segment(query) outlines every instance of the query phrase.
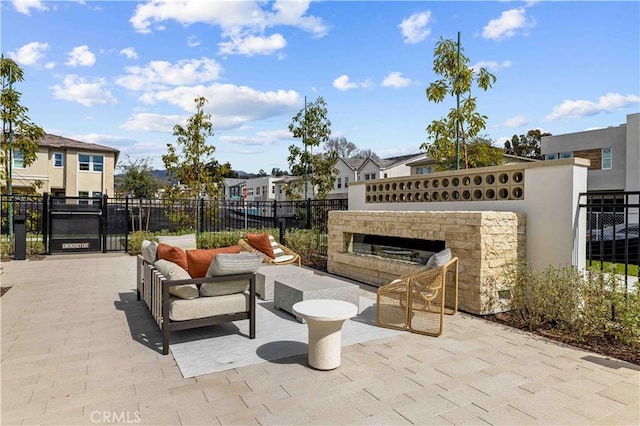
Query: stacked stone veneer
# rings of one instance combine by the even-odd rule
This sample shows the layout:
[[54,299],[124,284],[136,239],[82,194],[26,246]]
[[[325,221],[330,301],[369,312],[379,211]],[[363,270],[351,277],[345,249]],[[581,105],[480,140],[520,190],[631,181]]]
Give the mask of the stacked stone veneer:
[[420,270],[423,266],[372,256],[364,256],[351,253],[352,237],[354,233],[445,241],[445,246],[451,249],[453,255],[459,257],[459,309],[473,314],[487,314],[503,310],[498,291],[505,290],[503,265],[518,258],[525,259],[525,215],[520,213],[487,211],[333,211],[329,213],[328,230],[328,272],[377,286],[387,283],[402,275]]

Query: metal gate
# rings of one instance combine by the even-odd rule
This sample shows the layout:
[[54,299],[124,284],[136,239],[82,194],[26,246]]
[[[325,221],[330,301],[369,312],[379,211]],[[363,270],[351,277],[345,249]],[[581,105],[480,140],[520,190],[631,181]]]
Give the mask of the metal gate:
[[106,196],[92,198],[88,197],[76,197],[54,196],[45,193],[43,201],[46,230],[45,247],[47,254],[78,252],[106,252],[106,234],[105,230],[106,218]]

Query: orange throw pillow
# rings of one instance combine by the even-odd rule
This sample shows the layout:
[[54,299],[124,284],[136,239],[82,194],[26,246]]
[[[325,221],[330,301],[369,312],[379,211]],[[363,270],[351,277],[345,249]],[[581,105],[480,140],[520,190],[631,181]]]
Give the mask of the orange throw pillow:
[[271,243],[269,239],[268,233],[256,234],[247,233],[245,237],[248,243],[254,248],[258,250],[273,259],[275,258]]
[[164,259],[172,262],[178,265],[184,269],[188,271],[188,266],[187,257],[185,251],[181,248],[162,243],[159,242],[157,252],[158,259]]
[[202,249],[186,250],[186,254],[189,274],[194,278],[204,278],[211,263],[217,254],[222,253],[239,254],[241,249],[239,245],[224,247],[213,249]]

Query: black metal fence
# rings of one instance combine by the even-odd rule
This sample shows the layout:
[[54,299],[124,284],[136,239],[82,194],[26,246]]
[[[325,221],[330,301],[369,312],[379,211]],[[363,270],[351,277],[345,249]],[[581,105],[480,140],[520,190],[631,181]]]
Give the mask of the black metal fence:
[[[137,231],[146,231],[154,233],[186,231],[215,232],[220,231],[253,228],[278,228],[283,232],[291,228],[319,230],[323,234],[327,232],[328,210],[348,210],[348,200],[264,201],[185,199],[172,200],[162,199],[135,199],[125,198],[106,198],[105,241],[107,251],[124,251],[127,246],[129,233]],[[33,241],[30,253],[45,253],[45,240],[42,196],[10,196],[3,195],[1,200],[2,234],[3,241],[8,239],[9,231],[9,205],[16,212],[28,215],[28,238]],[[321,252],[326,252],[326,247],[321,247]]]
[[640,265],[639,237],[640,209],[640,192],[620,192],[598,191],[580,194],[580,207],[586,213],[587,225],[586,233],[587,243],[587,265],[596,262],[610,262],[628,265]]
[[13,252],[13,243],[9,235],[14,235],[13,220],[16,216],[22,216],[26,217],[25,225],[26,227],[26,250],[28,254],[44,254],[43,220],[43,200],[42,196],[36,195],[0,195],[0,253],[5,254]]

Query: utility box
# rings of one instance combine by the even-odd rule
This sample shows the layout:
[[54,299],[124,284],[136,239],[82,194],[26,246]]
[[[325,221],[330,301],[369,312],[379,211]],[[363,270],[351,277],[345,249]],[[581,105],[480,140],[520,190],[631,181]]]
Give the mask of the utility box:
[[26,215],[14,215],[14,260],[26,260]]

